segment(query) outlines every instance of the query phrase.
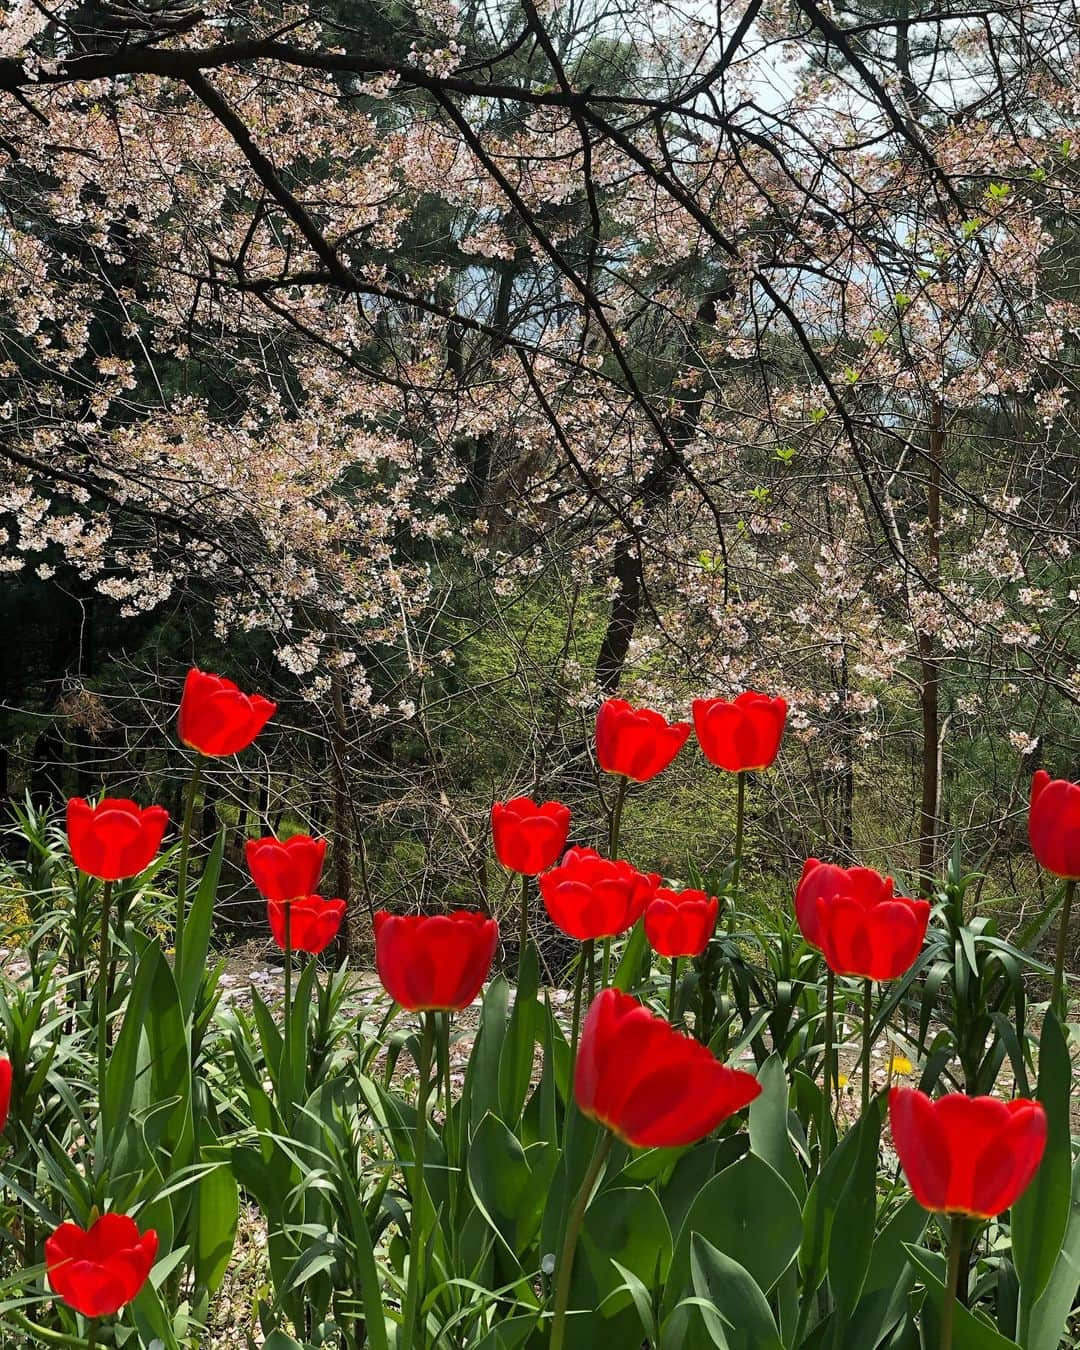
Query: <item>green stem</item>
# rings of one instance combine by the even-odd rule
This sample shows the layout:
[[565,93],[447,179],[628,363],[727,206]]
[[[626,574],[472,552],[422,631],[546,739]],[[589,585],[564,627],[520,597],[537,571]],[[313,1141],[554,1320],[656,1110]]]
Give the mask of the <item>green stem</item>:
[[565,1337],[566,1316],[575,1251],[586,1209],[597,1179],[614,1141],[614,1137],[610,1132],[606,1132],[598,1143],[585,1178],[575,1200],[568,1221],[564,1240],[558,1264],[552,1330],[548,1350],[562,1350]]
[[678,978],[679,958],[675,956],[670,959],[669,1017],[672,1026],[676,1024],[676,1008],[678,989]]
[[98,1084],[100,1096],[99,1100],[104,1100],[105,1080],[108,1056],[108,992],[109,946],[109,922],[113,883],[107,880],[103,886],[99,944],[98,999]]
[[737,775],[736,830],[731,892],[731,908],[729,918],[732,925],[734,924],[735,910],[739,889],[744,836],[746,771],[739,771]]
[[572,1018],[571,1039],[570,1078],[572,1084],[580,1031],[581,1008],[586,964],[585,947],[583,943],[579,951],[577,967],[575,977]]
[[964,1218],[960,1216],[953,1216],[950,1227],[947,1278],[942,1311],[939,1350],[952,1350],[953,1336],[962,1251],[964,1247]]
[[830,967],[827,972],[826,987],[826,1004],[824,1038],[824,1076],[822,1110],[819,1130],[820,1162],[819,1166],[823,1166],[828,1156],[832,1130],[832,1103],[833,1057],[835,1010],[835,974]]
[[588,939],[584,944],[584,949],[587,965],[587,976],[588,1002],[590,1006],[595,996],[595,971],[594,967],[595,939]]
[[292,969],[293,963],[291,929],[291,901],[285,901],[284,906],[284,929],[285,935],[284,958],[284,1072],[282,1076],[283,1096],[290,1118],[292,1113],[293,1071],[292,1036]]
[[1062,1023],[1066,1021],[1068,1000],[1064,982],[1065,964],[1067,952],[1070,915],[1076,887],[1076,879],[1068,879],[1066,883],[1059,924],[1051,1001],[1051,1005]]
[[528,908],[529,898],[529,876],[523,873],[521,879],[521,905],[520,914],[518,970],[517,981],[519,990],[522,983],[526,950],[529,940]]
[[194,762],[188,785],[179,851],[177,885],[177,903],[174,945],[174,969],[179,970],[182,962],[184,928],[186,919],[186,907],[189,849],[196,795],[204,761],[201,753]]
[[609,823],[609,858],[615,861],[618,851],[622,815],[625,798],[631,781],[628,777],[620,775],[619,785]]
[[611,937],[604,937],[603,948],[601,988],[607,988],[610,981]]
[[424,1339],[422,1327],[414,1340],[414,1335],[419,1311],[420,1289],[419,1267],[421,1258],[424,1221],[424,1161],[427,1131],[427,1103],[434,1030],[434,1018],[432,1013],[425,1011],[422,1015],[422,1027],[418,1070],[419,1074],[416,1128],[415,1127],[412,1207],[410,1223],[409,1261],[401,1342],[402,1350],[422,1350]]
[[89,1319],[89,1325],[86,1343],[88,1350],[92,1350],[97,1344],[97,1336],[98,1324],[96,1319]]
[[81,1350],[87,1350],[95,1344],[95,1322],[90,1322],[89,1340],[50,1329],[33,1322],[22,1313],[12,1312],[7,1315],[12,1323],[31,1334],[35,1339],[45,1345],[77,1347]]
[[448,1163],[451,1158],[451,1121],[452,1099],[450,1068],[450,1012],[443,1012],[439,1017],[437,1047],[438,1066],[444,1098],[444,1140]]
[[862,1093],[862,1113],[866,1114],[870,1102],[872,1029],[872,980],[866,979],[863,988],[863,1060]]

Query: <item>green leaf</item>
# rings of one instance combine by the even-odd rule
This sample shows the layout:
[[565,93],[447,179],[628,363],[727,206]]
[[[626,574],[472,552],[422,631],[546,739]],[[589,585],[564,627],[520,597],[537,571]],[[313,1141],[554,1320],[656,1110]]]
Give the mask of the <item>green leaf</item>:
[[1026,1329],[1026,1338],[1022,1333],[1021,1342],[1027,1350],[1057,1350],[1080,1287],[1080,1160],[1072,1173],[1070,1217],[1063,1245],[1046,1288],[1030,1313]]
[[160,972],[166,964],[159,947],[155,944],[142,953],[126,1007],[120,1031],[108,1063],[105,1087],[101,1110],[106,1157],[114,1154],[129,1122],[134,1093],[139,1054],[150,996]]
[[681,1232],[687,1214],[702,1189],[717,1173],[718,1141],[706,1139],[681,1154],[659,1193],[672,1233]]
[[884,1096],[876,1096],[859,1123],[857,1152],[835,1210],[833,1229],[843,1240],[830,1243],[828,1251],[828,1281],[843,1315],[853,1312],[859,1299],[870,1265],[876,1226],[876,1185],[879,1141],[883,1118]]
[[570,1307],[581,1311],[567,1320],[567,1350],[592,1350],[605,1342],[613,1347],[640,1344],[641,1331],[637,1300],[623,1272],[630,1271],[651,1293],[659,1290],[671,1256],[672,1242],[667,1222],[655,1193],[644,1187],[613,1187],[600,1190],[587,1210],[573,1270]]
[[495,1326],[475,1345],[474,1350],[515,1350],[524,1345],[531,1332],[536,1328],[537,1318],[533,1315],[525,1315],[506,1319]]
[[[789,1186],[772,1167],[755,1153],[748,1153],[705,1184],[688,1211],[677,1239],[662,1303],[662,1317],[668,1318],[691,1285],[690,1253],[693,1234],[699,1234],[720,1251],[737,1259],[744,1266],[756,1285],[768,1294],[795,1257],[802,1237],[802,1220],[798,1201]],[[671,1335],[685,1334],[691,1324],[688,1310],[671,1319]]]
[[612,1264],[624,1280],[625,1285],[633,1300],[643,1331],[650,1342],[655,1342],[658,1335],[653,1308],[653,1302],[649,1289],[636,1273],[624,1266],[612,1257]]
[[224,847],[224,830],[220,830],[205,865],[195,897],[184,923],[182,963],[177,978],[185,1018],[190,1019],[200,984],[206,968],[216,895]]
[[339,1162],[336,1168],[339,1196],[348,1221],[352,1242],[354,1274],[361,1291],[367,1340],[370,1350],[389,1350],[380,1281],[374,1255],[374,1245],[364,1208]]
[[466,1074],[463,1097],[464,1115],[470,1121],[480,1121],[487,1111],[499,1115],[499,1066],[507,1030],[507,1011],[509,999],[509,987],[504,976],[500,973],[490,983],[483,999],[479,1027]]
[[916,1243],[922,1236],[929,1218],[928,1212],[912,1197],[905,1201],[883,1227],[875,1242],[864,1286],[864,1294],[895,1287],[906,1263],[905,1245]]
[[481,1120],[472,1138],[468,1156],[467,1171],[470,1190],[484,1217],[505,1245],[507,1254],[513,1258],[531,1244],[539,1230],[545,1196],[543,1191],[531,1185],[532,1173],[528,1159],[519,1141],[500,1119],[488,1111]]
[[239,1210],[239,1194],[237,1182],[229,1166],[222,1162],[198,1182],[195,1206],[196,1226],[194,1257],[196,1283],[213,1293],[218,1289],[224,1277],[235,1241]]
[[[1017,1344],[1001,1334],[958,1303],[956,1307],[953,1337],[953,1350],[1017,1350]],[[908,1244],[904,1249],[918,1269],[931,1303],[940,1319],[945,1295],[945,1285],[942,1277],[944,1262],[942,1256]]]
[[816,1290],[824,1277],[828,1266],[832,1230],[840,1202],[857,1159],[864,1130],[871,1129],[876,1139],[880,1132],[881,1114],[880,1108],[870,1112],[845,1134],[811,1187],[802,1215],[802,1240],[799,1252],[799,1262],[807,1291]]
[[538,960],[535,946],[530,942],[527,946],[522,967],[522,976],[516,991],[514,1006],[499,1058],[499,1118],[513,1127],[519,1121],[531,1080],[535,1044],[540,1030],[542,1011],[536,997],[539,979]]
[[[307,1030],[314,999],[314,988],[317,971],[317,962],[314,957],[308,957],[293,991],[291,1015],[290,1040],[291,1063],[285,1067],[287,1071],[281,1078],[284,1088],[284,1099],[294,1105],[301,1105],[306,1097]],[[284,1066],[284,1047],[281,1060]]]
[[806,1197],[806,1182],[803,1169],[793,1148],[788,1128],[788,1110],[789,1086],[783,1061],[779,1055],[772,1053],[756,1075],[763,1091],[749,1107],[749,1133],[753,1152],[766,1161],[787,1183],[800,1201]]
[[711,1305],[711,1309],[699,1305],[698,1310],[715,1344],[723,1350],[784,1350],[766,1296],[741,1264],[716,1248],[696,1232],[692,1237],[690,1254],[692,1284],[697,1297]]
[[187,1026],[173,972],[157,944],[145,940],[139,962],[152,958],[157,969],[147,1006],[144,1030],[149,1073],[141,1072],[134,1099],[145,1113],[144,1135],[162,1173],[167,1178],[192,1160],[194,1143],[190,1049]]
[[631,991],[644,976],[643,967],[651,957],[651,950],[646,939],[643,920],[639,919],[632,929],[619,962],[612,982],[614,987],[624,992]]
[[1046,1288],[1064,1242],[1070,1216],[1072,1155],[1070,1124],[1070,1096],[1072,1068],[1069,1050],[1059,1022],[1051,1010],[1044,1019],[1040,1043],[1037,1097],[1046,1110],[1048,1131],[1044,1157],[1029,1187],[1011,1209],[1011,1232],[1014,1262],[1020,1282],[1019,1326],[1022,1334],[1033,1307]]
[[159,1295],[157,1285],[167,1272],[158,1273],[160,1267],[166,1266],[164,1260],[156,1265],[150,1279],[145,1282],[134,1300],[130,1303],[130,1314],[140,1332],[139,1339],[143,1345],[157,1344],[164,1350],[179,1350],[179,1345],[169,1316]]

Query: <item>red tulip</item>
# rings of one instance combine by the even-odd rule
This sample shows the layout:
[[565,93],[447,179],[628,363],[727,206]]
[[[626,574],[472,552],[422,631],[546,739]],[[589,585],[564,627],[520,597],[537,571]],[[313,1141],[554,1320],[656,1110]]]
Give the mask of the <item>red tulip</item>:
[[272,836],[245,842],[245,853],[248,866],[257,889],[267,901],[293,900],[312,895],[317,889],[327,846],[325,840],[299,834],[281,842]]
[[817,899],[818,929],[823,953],[830,968],[837,974],[878,981],[895,979],[909,968],[917,958],[924,942],[931,908],[927,900],[893,897],[877,900],[858,894],[847,893],[835,896],[832,900]]
[[1080,879],[1080,785],[1063,779],[1052,780],[1046,771],[1040,769],[1033,775],[1029,817],[1029,840],[1033,852],[1042,868],[1070,881]]
[[785,700],[746,690],[730,702],[722,699],[699,699],[693,701],[693,716],[696,735],[704,753],[711,762],[730,772],[765,769],[772,764],[777,755],[787,716],[787,704]]
[[644,913],[644,929],[649,942],[657,953],[667,957],[698,956],[704,952],[714,931],[718,915],[719,903],[717,898],[708,896],[704,891],[691,889],[677,892],[662,888],[656,890],[654,898],[647,903]]
[[809,857],[804,863],[802,874],[795,895],[795,911],[800,928],[807,942],[818,949],[822,946],[816,905],[819,899],[830,901],[840,894],[854,895],[866,907],[893,897],[893,881],[891,877],[883,877],[872,869],[861,867],[845,868]]
[[327,899],[317,895],[310,895],[301,898],[287,901],[269,900],[267,904],[269,925],[276,943],[282,950],[286,950],[286,922],[292,950],[317,954],[322,952],[336,937],[347,907],[345,901],[339,898]]
[[596,746],[598,762],[603,771],[624,776],[639,782],[648,781],[668,767],[689,736],[690,724],[686,722],[669,723],[660,713],[647,708],[635,709],[624,699],[612,698],[603,702],[598,712],[596,724]]
[[146,868],[158,852],[168,820],[168,812],[160,806],[141,808],[128,799],[106,798],[92,806],[81,798],[71,798],[67,805],[67,831],[70,850],[75,865],[83,872],[105,881],[115,881],[136,876]]
[[45,1241],[44,1250],[49,1282],[56,1296],[87,1317],[109,1316],[136,1297],[149,1275],[158,1250],[158,1235],[152,1228],[141,1235],[133,1219],[124,1215],[109,1213],[99,1218],[88,1231],[71,1222],[62,1223]]
[[537,804],[530,797],[520,796],[503,803],[494,803],[491,810],[491,822],[495,851],[500,862],[511,870],[534,877],[549,867],[557,860],[565,845],[571,814],[570,809],[556,800]]
[[4,1130],[8,1117],[10,1104],[12,1080],[12,1063],[7,1057],[0,1056],[0,1134]]
[[384,987],[396,1001],[409,1011],[457,1011],[475,1000],[488,976],[498,940],[497,922],[477,912],[463,910],[437,916],[394,916],[383,910],[375,914],[374,924],[377,971]]
[[952,1093],[934,1100],[915,1089],[893,1087],[889,1095],[889,1113],[894,1146],[916,1201],[928,1210],[983,1219],[992,1218],[1012,1206],[1031,1181],[1043,1157],[1047,1134],[1046,1112],[1040,1103],[1020,1098],[1010,1101]]
[[608,987],[592,1003],[584,1022],[575,1071],[575,1096],[580,1110],[635,1147],[674,1147],[694,1143],[758,1096],[762,1088],[751,1074],[723,1066],[703,1044],[679,1032],[627,994]]
[[661,877],[657,874],[639,872],[626,861],[603,859],[596,850],[589,848],[570,848],[564,856],[561,865],[541,875],[539,881],[542,898],[552,921],[564,932],[580,941],[613,936],[633,926],[654,894]]
[[187,674],[178,712],[178,734],[184,744],[206,756],[221,757],[233,755],[246,748],[252,743],[276,710],[277,704],[259,695],[245,695],[231,680],[193,668]]

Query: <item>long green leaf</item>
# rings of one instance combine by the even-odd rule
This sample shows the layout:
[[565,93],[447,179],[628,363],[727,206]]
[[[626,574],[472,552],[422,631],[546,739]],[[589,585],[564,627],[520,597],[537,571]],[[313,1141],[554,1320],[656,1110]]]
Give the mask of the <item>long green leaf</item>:
[[222,1162],[198,1182],[195,1207],[196,1227],[194,1257],[196,1283],[213,1293],[221,1286],[235,1242],[239,1212],[239,1192],[237,1182],[229,1166]]
[[[956,1307],[953,1337],[953,1350],[1017,1350],[1017,1343],[1002,1335],[959,1303]],[[917,1268],[927,1291],[927,1295],[940,1319],[945,1296],[944,1263],[942,1256],[909,1244],[904,1249]]]
[[1070,1218],[1064,1242],[1046,1288],[1030,1313],[1027,1326],[1019,1338],[1025,1350],[1059,1350],[1065,1328],[1080,1288],[1080,1160],[1072,1173]]
[[216,895],[224,848],[224,830],[220,830],[208,858],[194,899],[184,924],[182,961],[177,980],[185,1018],[190,1019],[196,1000],[200,983],[206,968]]
[[1068,1047],[1060,1024],[1052,1011],[1046,1013],[1040,1043],[1037,1097],[1046,1110],[1048,1127],[1047,1142],[1041,1165],[1029,1187],[1012,1208],[1011,1229],[1014,1262],[1020,1282],[1019,1329],[1022,1336],[1034,1305],[1046,1288],[1063,1244],[1070,1216],[1072,1155],[1069,1111],[1072,1068]]
[[714,1343],[721,1350],[784,1350],[766,1297],[746,1269],[732,1257],[720,1251],[698,1233],[692,1237],[690,1256],[692,1283],[696,1296],[712,1308],[699,1305],[699,1311]]

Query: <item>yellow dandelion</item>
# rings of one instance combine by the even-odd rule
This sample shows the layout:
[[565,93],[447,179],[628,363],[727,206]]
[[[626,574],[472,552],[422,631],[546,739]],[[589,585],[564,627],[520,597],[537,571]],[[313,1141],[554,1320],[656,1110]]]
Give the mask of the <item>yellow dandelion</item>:
[[836,1080],[838,1088],[843,1089],[848,1085],[849,1081],[848,1075],[844,1073],[839,1073]]
[[907,1075],[912,1073],[914,1067],[911,1060],[902,1055],[894,1054],[891,1060],[890,1066],[890,1070],[893,1074],[902,1075]]

